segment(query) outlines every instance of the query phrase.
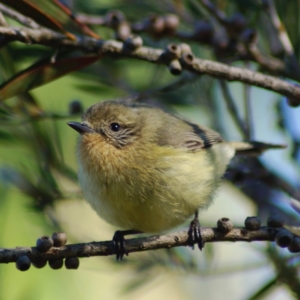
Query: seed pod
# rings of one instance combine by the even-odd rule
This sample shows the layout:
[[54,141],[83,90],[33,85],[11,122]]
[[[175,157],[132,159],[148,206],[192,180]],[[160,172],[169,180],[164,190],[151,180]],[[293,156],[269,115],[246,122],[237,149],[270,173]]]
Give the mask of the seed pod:
[[69,103],[69,114],[78,114],[83,112],[83,107],[81,101],[77,100],[74,100]]
[[281,228],[277,233],[275,237],[276,244],[280,247],[285,248],[289,246],[292,243],[294,236],[290,231],[284,228]]
[[105,18],[105,22],[106,26],[108,26],[114,29],[117,29],[120,24],[125,21],[125,17],[123,13],[120,11],[116,10],[114,11],[110,11],[106,14]]
[[60,247],[65,245],[67,241],[67,235],[63,232],[59,232],[57,233],[53,233],[52,235],[52,239],[55,247]]
[[214,37],[212,43],[214,52],[216,56],[217,57],[222,60],[223,59],[227,57],[231,57],[236,50],[234,47],[232,50],[232,44],[230,41],[230,40],[227,35],[221,32]]
[[79,259],[76,257],[68,257],[70,258],[66,258],[65,261],[65,267],[68,269],[78,269],[79,265]]
[[169,44],[165,49],[163,55],[162,53],[162,58],[168,61],[174,60],[179,58],[181,54],[181,49],[178,45],[174,44]]
[[18,257],[16,261],[16,268],[21,271],[27,271],[30,267],[31,266],[31,262],[28,256],[24,255],[22,255]]
[[251,231],[254,230],[258,230],[260,228],[261,224],[261,222],[259,218],[255,216],[251,217],[247,217],[245,220],[245,228]]
[[170,72],[172,73],[170,74],[176,75],[180,75],[182,71],[182,68],[180,62],[178,60],[175,60],[171,61],[168,67]]
[[190,45],[189,45],[185,43],[182,43],[180,44],[179,45],[180,48],[181,50],[182,55],[184,53],[192,53],[192,51]]
[[252,44],[256,42],[257,40],[257,32],[255,30],[251,29],[247,28],[249,29],[245,29],[241,34],[239,40],[246,45]]
[[38,239],[37,238],[36,245],[36,249],[40,252],[47,252],[53,245],[53,240],[48,236],[43,236]]
[[184,65],[189,66],[193,64],[194,60],[194,55],[192,53],[186,52],[184,53],[183,53],[180,59],[180,62]]
[[287,102],[289,106],[294,107],[298,107],[300,104],[300,100],[297,98],[287,97],[286,100],[287,98]]
[[163,17],[160,16],[155,14],[151,14],[148,19],[146,19],[143,25],[144,29],[148,31],[149,33],[150,34],[155,37],[161,35],[165,28],[165,22],[163,18]]
[[192,38],[197,41],[201,43],[209,44],[212,40],[214,33],[214,29],[211,23],[207,21],[198,21],[200,22],[196,22],[194,27],[194,31],[192,35]]
[[165,28],[164,29],[165,34],[172,35],[175,33],[178,27],[179,23],[179,19],[177,15],[172,14],[168,14],[163,17],[164,21]]
[[292,241],[288,247],[288,250],[292,253],[299,253],[300,251],[300,237],[297,237],[295,236]]
[[125,48],[129,50],[134,50],[142,46],[143,45],[143,41],[141,37],[137,35],[131,35],[125,40],[124,44]]
[[54,270],[62,268],[63,264],[63,259],[52,259],[54,260],[49,260],[49,262],[48,262],[50,267],[53,269],[56,269]]
[[270,216],[269,217],[267,221],[267,225],[270,227],[278,228],[282,227],[284,223],[282,218],[278,215],[276,214],[274,214]]
[[121,41],[125,41],[131,34],[131,29],[130,25],[126,22],[125,21],[121,23],[116,30],[115,35],[116,35],[116,39]]
[[36,260],[32,262],[33,266],[36,268],[40,269],[46,266],[47,262],[47,260],[39,259],[40,260]]
[[240,13],[236,13],[228,20],[228,24],[230,25],[231,32],[235,34],[236,35],[240,33],[245,29],[247,25],[247,21],[245,17]]
[[227,233],[233,229],[233,224],[229,218],[226,218],[224,217],[220,219],[217,222],[217,228],[220,232],[225,233]]

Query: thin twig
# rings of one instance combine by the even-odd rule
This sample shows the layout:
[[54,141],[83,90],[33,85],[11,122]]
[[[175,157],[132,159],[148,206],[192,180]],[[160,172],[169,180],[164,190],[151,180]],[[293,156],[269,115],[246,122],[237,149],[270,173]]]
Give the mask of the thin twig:
[[87,25],[96,25],[101,26],[105,25],[105,17],[97,15],[88,15],[83,13],[80,13],[76,14],[76,19],[81,22]]
[[222,80],[220,80],[221,91],[222,91],[225,102],[226,102],[227,108],[229,112],[232,117],[233,121],[236,123],[237,127],[241,132],[244,138],[248,137],[247,136],[247,128],[242,118],[240,117],[239,112],[232,95],[230,91],[226,81]]
[[152,96],[159,95],[171,92],[173,92],[182,87],[195,81],[197,77],[196,75],[190,73],[186,73],[186,74],[164,86],[159,87],[155,89],[152,89],[140,92],[141,93],[134,94],[129,97],[133,102],[136,101],[141,101],[141,100]]
[[277,31],[278,37],[284,49],[286,54],[289,56],[293,55],[294,53],[293,47],[291,43],[288,35],[285,28],[280,19],[277,13],[274,2],[273,0],[268,0],[268,6],[267,4],[268,9],[266,10],[276,31]]
[[[278,32],[279,38],[283,44],[285,48],[287,55],[289,52],[289,56],[293,57],[293,64],[294,68],[290,68],[288,64],[283,61],[273,57],[268,56],[262,53],[258,47],[256,41],[249,43],[242,43],[246,48],[249,57],[247,59],[257,62],[261,67],[270,72],[274,74],[281,74],[295,80],[299,81],[300,71],[299,73],[299,68],[295,68],[294,64],[297,65],[297,61],[295,57],[291,55],[293,52],[292,46],[283,25],[282,25],[275,9],[274,3],[270,0],[269,6],[269,13],[270,17],[274,24],[274,25]],[[201,0],[202,5],[211,13],[226,30],[228,35],[240,39],[239,33],[234,29],[226,16],[223,11],[218,10],[218,9],[211,1],[207,0]],[[237,46],[236,51],[241,54],[242,53]]]
[[293,265],[289,265],[286,260],[273,247],[269,247],[269,248],[267,252],[269,256],[272,260],[277,270],[277,277],[278,281],[285,283],[290,289],[294,294],[297,297],[294,299],[300,299],[300,283],[299,276],[298,271],[299,273],[297,266]]
[[16,21],[21,24],[27,27],[34,29],[39,29],[40,27],[34,20],[21,14],[16,11],[11,9],[4,5],[0,3],[0,11],[5,15]]
[[294,73],[296,77],[300,74],[300,67],[297,59],[294,53],[294,50],[291,42],[287,32],[284,25],[281,21],[276,10],[275,4],[273,0],[268,0],[267,3],[266,8],[267,6],[266,11],[277,33],[278,39],[280,42],[284,50],[286,56],[285,65],[286,65],[285,69],[286,69],[288,73]]
[[[221,11],[211,2],[207,0],[202,0],[201,2],[203,7],[223,26],[229,36],[234,36],[237,41],[236,45],[231,49],[232,53],[237,53],[239,58],[246,58],[257,63],[265,70],[277,75],[282,75],[298,81],[300,81],[300,73],[295,71],[294,69],[289,68],[284,61],[267,55],[261,52],[255,43],[252,43],[251,47],[242,41],[240,33],[235,30],[232,24],[223,11]],[[155,39],[160,39],[171,35],[173,38],[177,38],[181,40],[193,41],[202,44],[208,45],[214,48],[214,40],[213,36],[215,33],[211,33],[211,38],[205,37],[207,38],[201,39],[196,32],[194,27],[194,32],[179,31],[177,30],[169,32],[160,32],[155,35]],[[111,27],[111,25],[105,21],[105,16],[88,15],[82,14],[77,14],[76,16],[82,23],[90,25],[90,24]],[[131,32],[138,33],[144,32],[149,34],[147,27],[140,25],[147,21],[146,19],[137,23],[131,23],[124,18],[123,22],[130,26]],[[194,23],[196,22],[188,19],[187,23]],[[199,4],[195,1],[194,6]]]
[[[75,40],[70,40],[65,36],[50,30],[43,29],[41,30],[36,30],[25,28],[12,28],[0,27],[0,34],[27,44],[30,43],[54,47],[57,46],[83,50],[92,53],[100,53],[113,56],[117,58],[132,58],[146,61],[154,63],[165,64],[161,57],[163,50],[149,47],[141,47],[133,51],[129,51],[125,48],[123,43],[113,40],[99,40],[87,37],[81,38],[79,37]],[[292,99],[294,103],[300,104],[300,87],[289,83],[278,78],[260,73],[236,67],[232,67],[224,64],[208,60],[199,59],[195,58],[191,64],[182,64],[182,68],[201,75],[206,74],[220,79],[224,79],[230,81],[238,81],[264,88],[281,94]]]
[[218,20],[220,24],[222,24],[225,28],[227,24],[228,24],[226,16],[223,11],[218,10],[217,8],[211,1],[207,0],[201,0],[201,4]]
[[0,12],[0,26],[8,26],[8,25],[1,11]]
[[[244,98],[245,112],[245,116],[246,134],[246,139],[248,140],[252,140],[254,137],[253,115],[252,112],[252,103],[250,95],[251,87],[251,85],[245,84],[243,85],[244,91]],[[249,63],[245,63],[245,66],[248,66],[249,69],[250,65]]]
[[[71,257],[82,257],[101,256],[116,255],[116,250],[113,241],[105,241],[103,242],[95,242],[67,245],[59,248],[53,247],[48,252],[44,253],[39,252],[35,247],[19,247],[10,249],[0,248],[0,263],[4,263],[15,262],[20,255],[27,255],[32,261],[40,259],[50,260]],[[215,228],[201,228],[201,236],[205,242],[223,242],[228,241],[232,242],[273,241],[279,229],[267,227],[262,227],[258,230],[250,231],[244,228],[233,228],[229,233],[225,234],[221,233]],[[126,241],[126,250],[129,252],[138,252],[183,246],[188,246],[188,235],[187,231],[180,231],[172,234],[142,238],[130,239]]]

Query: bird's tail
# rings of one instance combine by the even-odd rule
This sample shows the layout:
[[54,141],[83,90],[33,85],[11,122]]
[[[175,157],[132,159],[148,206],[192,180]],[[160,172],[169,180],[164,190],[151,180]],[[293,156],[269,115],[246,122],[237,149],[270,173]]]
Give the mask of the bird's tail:
[[230,145],[236,150],[236,154],[247,155],[259,155],[263,152],[270,149],[283,149],[287,147],[286,145],[278,144],[273,144],[261,142],[254,141],[251,141],[247,142],[229,142]]

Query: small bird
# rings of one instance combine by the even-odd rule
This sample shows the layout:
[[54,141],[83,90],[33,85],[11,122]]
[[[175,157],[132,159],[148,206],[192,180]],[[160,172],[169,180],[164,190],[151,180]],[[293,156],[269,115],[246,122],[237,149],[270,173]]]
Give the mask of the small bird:
[[78,178],[85,198],[102,219],[126,231],[117,231],[113,239],[117,247],[117,259],[122,258],[126,251],[124,243],[124,235],[136,233],[160,233],[182,224],[195,213],[195,217],[191,223],[189,234],[192,246],[196,241],[201,250],[204,244],[201,237],[198,216],[198,210],[209,206],[231,159],[237,153],[254,153],[258,154],[267,149],[274,148],[281,148],[285,146],[254,142],[227,142],[216,132],[203,126],[197,125],[157,108],[141,104],[118,101],[104,101],[91,106],[83,115],[81,123],[71,122],[67,124],[80,133],[77,150],[79,169]]

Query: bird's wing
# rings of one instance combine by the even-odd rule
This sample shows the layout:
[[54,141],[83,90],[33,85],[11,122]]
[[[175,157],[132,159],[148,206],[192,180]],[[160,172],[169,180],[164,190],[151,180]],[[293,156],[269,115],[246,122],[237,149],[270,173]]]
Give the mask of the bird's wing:
[[192,151],[194,152],[199,151],[203,149],[209,148],[215,144],[219,143],[224,141],[218,133],[210,129],[187,121],[172,115],[170,115],[169,118],[164,118],[164,121],[161,125],[157,131],[157,143],[162,146],[172,146],[176,148],[184,148],[188,151]]
[[209,148],[215,144],[219,143],[224,141],[220,135],[216,132],[208,128],[195,124],[188,122],[184,121],[189,125],[190,129],[190,130],[186,132],[183,141],[182,146],[192,151],[200,151],[198,150]]

